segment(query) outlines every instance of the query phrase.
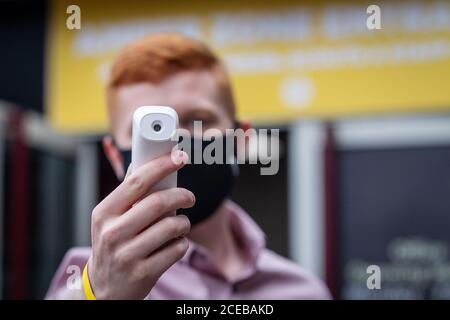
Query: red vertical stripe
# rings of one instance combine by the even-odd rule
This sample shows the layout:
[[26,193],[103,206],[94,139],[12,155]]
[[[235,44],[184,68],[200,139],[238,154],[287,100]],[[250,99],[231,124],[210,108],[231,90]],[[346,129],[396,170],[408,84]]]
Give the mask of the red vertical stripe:
[[335,141],[333,131],[331,124],[328,124],[326,128],[326,136],[324,150],[324,192],[325,226],[325,272],[326,282],[334,298],[336,298],[338,293],[337,280],[337,216],[337,189],[336,154]]
[[11,143],[11,152],[10,195],[10,207],[9,232],[10,236],[8,240],[9,264],[8,268],[9,274],[9,288],[7,294],[7,298],[12,299],[24,299],[28,297],[28,276],[29,254],[28,250],[29,236],[29,227],[28,206],[29,202],[28,193],[29,173],[28,169],[29,159],[29,154],[24,135],[24,118],[23,113],[16,111],[11,115],[10,122],[10,130],[12,138]]

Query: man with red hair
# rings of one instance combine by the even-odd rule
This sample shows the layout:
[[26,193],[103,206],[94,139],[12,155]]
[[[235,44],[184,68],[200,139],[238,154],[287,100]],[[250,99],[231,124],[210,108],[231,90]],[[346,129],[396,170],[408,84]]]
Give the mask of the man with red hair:
[[[257,225],[238,205],[227,199],[234,177],[230,165],[187,164],[187,153],[178,150],[149,162],[141,167],[127,171],[130,159],[132,114],[137,107],[144,105],[167,105],[175,109],[179,115],[180,127],[193,132],[193,121],[201,121],[204,130],[214,128],[223,133],[227,129],[236,128],[236,111],[230,81],[224,65],[205,44],[179,34],[156,34],[140,39],[126,47],[119,55],[113,64],[107,90],[107,101],[112,137],[103,138],[104,150],[118,178],[124,181],[95,207],[92,214],[92,248],[74,248],[68,252],[56,274],[47,295],[49,299],[289,299],[329,299],[328,291],[321,281],[297,265],[265,248],[265,236]],[[160,191],[148,195],[147,191],[160,180],[174,171],[178,171],[179,187]],[[81,288],[67,285],[69,278],[68,267],[74,265],[85,271]],[[239,127],[245,130],[250,128],[249,123],[240,123]],[[165,215],[177,209],[177,215]]]

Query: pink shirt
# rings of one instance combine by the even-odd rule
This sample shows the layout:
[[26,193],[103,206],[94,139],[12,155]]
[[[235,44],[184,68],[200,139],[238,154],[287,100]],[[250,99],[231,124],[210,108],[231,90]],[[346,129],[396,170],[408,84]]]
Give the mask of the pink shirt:
[[[190,241],[189,250],[184,257],[170,268],[161,277],[148,295],[146,299],[329,299],[330,295],[328,289],[319,279],[296,264],[265,248],[265,236],[255,222],[235,203],[227,201],[225,205],[230,214],[231,224],[235,235],[248,254],[249,260],[248,267],[240,274],[236,274],[233,281],[227,280],[216,267],[209,257],[206,249]],[[46,299],[67,299],[77,297],[66,284],[73,271],[69,266],[78,266],[82,271],[90,255],[90,248],[77,247],[68,251],[56,273],[51,283]]]

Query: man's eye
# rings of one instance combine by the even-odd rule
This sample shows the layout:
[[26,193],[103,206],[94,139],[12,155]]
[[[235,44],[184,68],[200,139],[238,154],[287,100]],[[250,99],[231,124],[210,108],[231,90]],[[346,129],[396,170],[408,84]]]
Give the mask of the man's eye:
[[192,119],[184,122],[184,126],[189,128],[194,127],[194,123],[197,122],[201,122],[202,126],[207,126],[215,124],[213,123],[215,122],[211,119],[207,118],[195,118],[197,119]]

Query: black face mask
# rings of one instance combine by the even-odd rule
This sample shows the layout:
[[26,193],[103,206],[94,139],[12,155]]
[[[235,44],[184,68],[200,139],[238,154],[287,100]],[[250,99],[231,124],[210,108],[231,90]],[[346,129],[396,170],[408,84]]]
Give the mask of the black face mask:
[[[210,217],[218,208],[230,193],[239,170],[235,155],[235,149],[232,154],[226,154],[226,139],[220,138],[221,142],[223,142],[224,158],[221,163],[207,164],[203,162],[195,165],[192,160],[178,171],[177,182],[178,187],[183,187],[193,192],[196,198],[196,204],[191,208],[177,210],[177,214],[183,214],[188,217],[192,226]],[[209,141],[193,138],[186,142],[191,144],[191,155],[193,155],[196,147],[201,146],[201,154],[212,141]],[[131,162],[131,150],[121,150],[124,162],[124,172],[126,172]],[[233,158],[233,163],[226,163],[229,158]]]

